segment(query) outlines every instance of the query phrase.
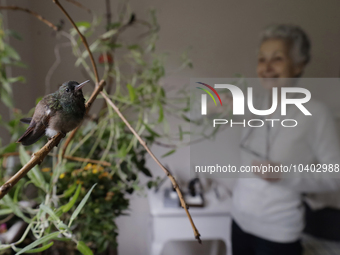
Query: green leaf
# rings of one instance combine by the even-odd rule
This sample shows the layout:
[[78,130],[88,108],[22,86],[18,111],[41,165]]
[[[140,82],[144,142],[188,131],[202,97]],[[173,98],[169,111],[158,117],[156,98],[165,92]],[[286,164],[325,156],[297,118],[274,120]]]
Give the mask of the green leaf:
[[73,183],[70,188],[65,191],[64,190],[63,197],[66,198],[72,195],[77,187],[77,184],[75,183]]
[[60,221],[59,217],[57,216],[53,210],[45,205],[41,204],[40,207],[45,213],[49,214],[50,218],[51,218],[55,221]]
[[62,210],[64,213],[68,211],[73,207],[77,200],[81,190],[81,185],[79,184],[74,196],[70,199],[70,200],[66,205],[62,206]]
[[21,178],[17,184],[16,183],[16,187],[13,197],[13,202],[16,203],[18,202],[19,191],[20,191],[25,182],[26,181],[22,179]]
[[23,68],[27,68],[28,66],[24,63],[20,61],[15,61],[17,62],[11,63],[11,65]]
[[164,118],[163,107],[161,103],[160,102],[158,103],[159,109],[159,114],[158,123],[162,122]]
[[[86,49],[82,54],[82,56],[78,58],[75,64],[75,66],[79,66],[82,62],[84,59],[88,57],[88,52]],[[100,40],[97,40],[93,42],[90,46],[90,48],[89,46],[91,52],[94,52],[100,44]]]
[[183,114],[181,116],[185,121],[190,122],[192,121],[188,118],[188,117]]
[[108,30],[117,28],[121,26],[121,23],[119,22],[115,22],[117,23],[110,23],[107,27]]
[[68,226],[62,222],[61,221],[57,223],[57,228],[60,230],[66,230],[70,231]]
[[88,22],[84,21],[80,21],[75,23],[77,27],[81,27],[81,26],[86,28],[90,28],[91,24]]
[[7,79],[9,83],[12,83],[20,81],[21,82],[26,82],[25,77],[21,76],[17,76],[19,77],[12,77]]
[[130,44],[127,48],[127,49],[132,50],[141,50],[141,47],[139,45],[135,44],[131,45]]
[[154,184],[152,181],[148,181],[147,186],[150,190],[153,186]]
[[101,39],[106,39],[110,38],[118,32],[118,30],[116,29],[112,29],[108,31],[99,37],[101,37]]
[[144,174],[149,177],[152,177],[152,175],[150,171],[148,171],[150,170],[144,167],[137,169],[142,172]]
[[0,212],[0,216],[7,215],[14,212],[13,211],[12,209],[1,209]]
[[12,97],[5,89],[0,87],[1,91],[0,89],[0,94],[1,100],[7,107],[11,108],[15,107],[14,106],[13,102]]
[[[30,254],[38,253],[44,251],[48,249],[52,246],[53,246],[54,242],[52,242],[50,243],[45,245],[41,247],[24,252]],[[18,248],[14,246],[12,247],[14,251],[19,252],[19,251],[23,250]],[[16,253],[18,254],[20,253]]]
[[78,215],[84,206],[88,199],[92,191],[97,184],[94,184],[92,187],[85,196],[80,203],[76,209],[73,213],[70,219],[69,225],[70,227],[73,221]]
[[136,95],[135,90],[132,86],[131,84],[127,84],[127,86],[131,102],[134,102]]
[[35,102],[36,104],[36,105],[41,101],[43,97],[38,97]]
[[170,155],[176,152],[176,149],[172,149],[174,150],[170,150],[170,151],[166,153],[161,156],[162,158]]
[[180,141],[184,140],[183,139],[183,132],[181,126],[179,126],[179,131]]
[[6,31],[6,33],[16,39],[21,40],[22,40],[22,36],[21,38],[20,34],[13,30],[9,29]]
[[144,125],[148,132],[152,135],[156,137],[160,137],[160,135],[149,127],[146,123],[143,122]]
[[19,55],[16,51],[15,49],[8,45],[5,45],[5,51],[6,55],[14,59],[15,60],[20,60],[20,56]]
[[80,241],[77,244],[77,249],[84,255],[93,255],[93,253],[89,247],[87,246],[86,245],[84,242]]
[[[34,166],[27,174],[27,175],[31,180],[35,186],[40,188],[44,190],[47,190],[47,184],[42,174],[37,166]],[[20,146],[19,149],[19,153],[21,164],[24,165],[28,162],[29,162],[30,158],[28,154],[26,152],[23,146]]]
[[59,232],[55,232],[50,234],[49,234],[35,241],[18,252],[16,255],[21,255],[19,254],[25,253],[35,247],[52,239],[56,238],[59,234]]
[[18,144],[16,143],[10,143],[3,151],[3,153],[10,153],[15,152]]
[[3,89],[5,89],[11,96],[12,92],[12,88],[9,81],[4,79],[2,79],[1,82]]
[[20,209],[18,205],[19,204],[15,204],[9,195],[5,195],[3,198],[3,202],[4,201],[6,206],[10,208],[14,214],[25,221],[25,222],[29,223],[30,221],[30,219],[24,215],[22,211]]

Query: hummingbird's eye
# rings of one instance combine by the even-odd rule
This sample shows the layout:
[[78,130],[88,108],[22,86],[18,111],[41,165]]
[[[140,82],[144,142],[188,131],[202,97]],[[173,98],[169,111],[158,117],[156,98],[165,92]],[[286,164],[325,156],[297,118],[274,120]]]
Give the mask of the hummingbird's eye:
[[66,92],[69,92],[71,90],[68,88],[66,88]]

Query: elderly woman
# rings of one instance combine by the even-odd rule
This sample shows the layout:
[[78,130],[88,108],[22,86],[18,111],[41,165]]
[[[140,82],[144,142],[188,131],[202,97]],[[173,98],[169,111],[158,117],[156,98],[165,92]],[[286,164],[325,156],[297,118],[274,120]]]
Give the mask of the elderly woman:
[[[304,224],[304,213],[302,201],[302,192],[323,192],[336,190],[340,188],[339,179],[324,178],[320,179],[314,178],[282,178],[278,176],[271,178],[260,175],[254,178],[239,178],[233,190],[232,213],[233,218],[232,229],[232,245],[233,255],[302,255],[302,246],[300,240]],[[320,163],[339,163],[340,153],[334,122],[327,108],[312,99],[308,104],[307,108],[313,112],[313,118],[307,118],[295,107],[288,106],[286,118],[299,118],[299,126],[293,129],[278,127],[279,131],[268,127],[252,129],[252,140],[249,135],[244,135],[248,140],[248,148],[254,148],[258,150],[256,154],[249,150],[242,149],[242,165],[311,164],[316,160]],[[273,87],[292,86],[291,79],[273,79],[277,78],[299,78],[310,59],[310,43],[308,37],[300,27],[289,25],[276,25],[269,27],[263,32],[258,54],[257,74],[265,88],[269,90]],[[262,159],[255,155],[264,155]],[[274,112],[271,118],[275,118]]]

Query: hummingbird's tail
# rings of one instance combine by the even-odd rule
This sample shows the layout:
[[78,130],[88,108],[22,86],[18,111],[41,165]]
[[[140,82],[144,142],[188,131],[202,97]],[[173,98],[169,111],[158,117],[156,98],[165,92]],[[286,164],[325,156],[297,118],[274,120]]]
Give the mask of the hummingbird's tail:
[[32,120],[32,118],[23,118],[19,120],[21,121],[20,122],[27,124],[30,124]]
[[32,144],[38,141],[45,133],[45,128],[47,128],[43,125],[39,125],[37,126],[35,122],[31,121],[30,125],[22,136],[18,139],[17,143],[22,143],[22,145],[27,146]]

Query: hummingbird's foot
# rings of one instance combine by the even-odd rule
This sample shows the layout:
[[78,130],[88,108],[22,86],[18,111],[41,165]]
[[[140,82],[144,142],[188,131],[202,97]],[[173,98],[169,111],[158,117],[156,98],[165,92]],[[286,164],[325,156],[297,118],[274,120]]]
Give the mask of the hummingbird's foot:
[[[62,135],[62,139],[65,138],[66,134],[65,133],[60,131],[59,133]],[[60,141],[57,145],[56,143],[56,147],[58,148],[60,143]]]

